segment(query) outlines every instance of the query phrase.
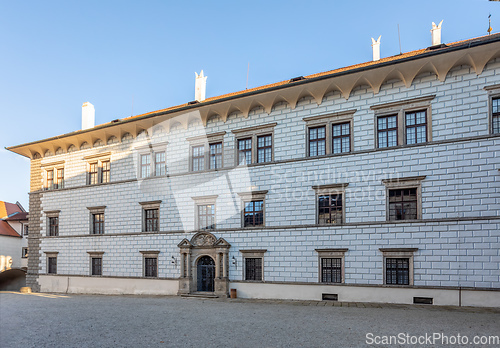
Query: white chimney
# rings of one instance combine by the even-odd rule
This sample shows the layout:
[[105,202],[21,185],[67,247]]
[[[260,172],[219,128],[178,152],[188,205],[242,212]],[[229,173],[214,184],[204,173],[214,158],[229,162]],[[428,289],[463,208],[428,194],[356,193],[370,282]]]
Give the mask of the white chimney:
[[443,19],[436,27],[436,25],[433,21],[432,23],[432,27],[431,31],[432,37],[432,44],[431,46],[441,45],[441,26],[443,22]]
[[373,61],[377,61],[380,60],[380,44],[381,36],[379,36],[377,40],[375,40],[372,38],[371,37],[372,43],[373,57]]
[[207,77],[203,75],[203,70],[202,69],[200,75],[199,75],[195,72],[196,77],[195,84],[195,100],[199,102],[205,100],[206,90],[206,81]]
[[95,110],[94,105],[88,102],[84,102],[82,106],[82,130],[93,128],[95,125]]

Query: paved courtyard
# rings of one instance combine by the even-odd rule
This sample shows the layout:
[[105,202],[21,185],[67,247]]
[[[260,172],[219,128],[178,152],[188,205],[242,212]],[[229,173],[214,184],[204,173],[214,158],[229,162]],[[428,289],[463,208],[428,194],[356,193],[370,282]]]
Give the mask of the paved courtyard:
[[303,301],[271,301],[187,298],[175,297],[27,294],[0,292],[0,347],[182,347],[351,347],[366,346],[367,333],[373,339],[400,333],[419,336],[436,333],[452,336],[468,336],[470,340],[477,335],[500,335],[500,310],[422,306],[380,305]]

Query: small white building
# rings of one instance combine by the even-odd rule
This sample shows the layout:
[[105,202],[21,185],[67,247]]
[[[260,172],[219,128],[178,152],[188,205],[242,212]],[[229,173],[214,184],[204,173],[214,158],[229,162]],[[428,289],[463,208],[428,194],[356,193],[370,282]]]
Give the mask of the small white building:
[[28,265],[28,244],[27,240],[28,232],[28,214],[18,201],[16,204],[0,201],[0,272],[13,268],[26,270]]
[[373,42],[373,61],[220,96],[204,99],[206,75],[197,76],[196,100],[185,104],[93,126],[94,107],[85,103],[81,131],[7,148],[31,159],[30,225],[28,285],[36,291],[87,293],[143,294],[207,294],[224,297],[234,288],[239,297],[439,304],[444,305],[500,306],[500,156],[500,34],[444,44],[434,36],[440,27],[433,31],[432,46],[392,57],[379,57],[380,39]]

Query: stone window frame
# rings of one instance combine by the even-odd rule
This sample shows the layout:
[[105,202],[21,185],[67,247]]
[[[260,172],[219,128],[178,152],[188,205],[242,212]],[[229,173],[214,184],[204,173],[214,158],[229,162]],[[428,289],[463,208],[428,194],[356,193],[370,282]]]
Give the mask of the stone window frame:
[[[235,153],[235,166],[246,165],[249,164],[239,164],[239,156],[238,141],[249,138],[251,139],[251,164],[267,164],[275,162],[275,138],[274,129],[278,124],[274,122],[272,123],[265,124],[233,130],[231,131],[234,135],[235,143],[234,149]],[[257,137],[265,135],[271,135],[271,162],[257,162]]]
[[319,226],[319,196],[323,195],[342,194],[342,223],[328,224],[329,225],[341,225],[346,223],[346,189],[349,184],[347,183],[339,183],[337,184],[313,185],[312,188],[315,192],[315,224]]
[[[334,155],[345,155],[351,153],[354,149],[353,123],[354,115],[357,109],[353,109],[344,111],[313,116],[303,118],[305,125],[305,157],[318,157],[333,154],[333,125],[343,123],[349,122],[350,126],[349,128],[350,134],[350,151],[336,154]],[[325,127],[325,155],[310,156],[309,151],[309,128],[323,127]]]
[[[432,101],[435,99],[436,95],[430,95],[421,97],[386,103],[371,106],[370,109],[374,111],[374,149],[381,150],[392,149],[396,147],[409,145],[410,146],[425,145],[432,141]],[[426,142],[411,144],[406,144],[406,112],[426,111],[426,135],[427,139]],[[397,145],[395,146],[379,148],[378,139],[378,117],[397,115]]]
[[322,248],[314,250],[318,253],[318,282],[324,284],[330,284],[330,283],[322,282],[322,262],[321,262],[323,258],[341,258],[341,283],[331,283],[332,284],[345,284],[345,253],[350,249],[346,248]]
[[[45,251],[46,259],[46,274],[58,274],[58,269],[57,271],[58,266],[57,264],[58,264],[57,260],[59,252],[55,251]],[[49,273],[49,266],[50,258],[54,258],[56,259],[56,271],[54,272]]]
[[[139,203],[141,207],[141,232],[156,233],[160,232],[161,231],[160,222],[160,208],[162,201],[163,200],[154,200],[156,201],[151,201],[139,202]],[[153,209],[157,209],[158,211],[158,230],[156,231],[147,231],[146,228],[146,210],[151,210]]]
[[[269,190],[262,190],[258,191],[241,192],[237,194],[240,196],[241,202],[241,228],[248,229],[262,228],[266,227],[266,196]],[[245,227],[244,225],[245,203],[254,201],[263,201],[263,226],[249,226]]]
[[[205,134],[193,137],[185,138],[189,143],[189,172],[200,172],[210,170],[215,171],[224,168],[224,137],[226,133],[224,130],[220,132]],[[219,168],[210,169],[210,144],[222,143],[222,160],[221,167]],[[203,146],[204,165],[203,169],[195,171],[193,169],[193,160],[192,156],[194,147],[198,147]]]
[[[44,211],[43,213],[45,214],[46,218],[46,232],[45,236],[48,237],[55,237],[59,236],[60,226],[60,218],[59,220],[60,214],[60,210],[52,210],[50,211]],[[50,219],[53,218],[57,218],[58,220],[57,230],[58,229],[56,236],[51,236],[50,233]]]
[[[106,230],[105,225],[106,221],[105,214],[105,210],[106,206],[96,206],[94,207],[86,207],[89,211],[89,231],[90,235],[96,236],[105,234]],[[93,216],[96,214],[102,214],[104,215],[103,228],[103,232],[100,234],[94,233],[94,229]]]
[[[267,251],[267,249],[246,249],[244,250],[239,250],[239,251],[242,255],[242,280],[248,282],[256,282],[260,283],[265,281],[264,272],[265,269],[264,264],[264,255]],[[261,271],[262,279],[260,280],[246,280],[246,264],[245,259],[248,258],[260,258],[261,260]]]
[[[136,174],[138,179],[144,179],[154,177],[159,177],[162,175],[157,175],[156,170],[156,153],[165,153],[165,173],[165,177],[167,174],[167,170],[166,166],[167,160],[167,148],[168,142],[163,142],[136,147],[133,149],[137,157],[136,164],[137,162],[137,172]],[[150,161],[150,175],[146,177],[142,177],[142,170],[141,161],[142,155],[149,155]]]
[[[103,268],[104,270],[103,263],[103,256],[104,252],[102,251],[87,251],[87,253],[89,256],[89,275],[93,277],[98,277],[103,276]],[[101,273],[100,275],[96,275],[92,274],[92,259],[94,258],[100,258],[101,260]]]
[[[219,195],[210,195],[208,196],[203,196],[191,197],[194,202],[194,231],[213,231],[217,229],[217,208],[216,201]],[[212,229],[206,228],[202,230],[199,226],[199,219],[198,206],[203,206],[205,205],[214,205],[214,228]]]
[[[42,173],[42,190],[55,190],[64,188],[65,165],[65,161],[61,159],[61,161],[45,163],[41,165]],[[58,174],[59,169],[63,171],[62,187],[58,187],[59,185],[57,182]],[[52,171],[53,175],[53,183],[51,187],[48,187],[47,178],[48,180],[48,172]]]
[[[111,152],[105,152],[107,153],[102,153],[90,155],[83,158],[86,162],[86,185],[96,185],[111,182],[111,173],[112,159]],[[103,183],[102,166],[102,162],[109,162],[109,181]],[[90,167],[93,163],[97,165],[97,182],[92,184],[90,178]]]
[[[142,250],[144,251],[139,251],[142,255],[142,277],[144,278],[151,279],[155,279],[159,278],[159,257],[160,251],[158,250]],[[155,258],[156,260],[156,277],[146,276],[146,258]]]
[[487,93],[488,101],[488,133],[493,135],[494,134],[500,134],[500,133],[494,133],[493,130],[493,99],[495,99],[500,98],[500,84],[496,84],[496,85],[485,86],[484,89]]
[[424,174],[423,176],[403,177],[387,179],[383,179],[382,182],[385,186],[386,216],[386,221],[416,221],[414,220],[390,220],[389,203],[389,190],[417,188],[417,220],[421,220],[422,218],[422,182],[426,177]]
[[[378,248],[382,252],[383,260],[383,286],[400,287],[409,287],[414,285],[414,254],[419,248]],[[386,284],[386,258],[409,258],[409,285],[403,284]]]

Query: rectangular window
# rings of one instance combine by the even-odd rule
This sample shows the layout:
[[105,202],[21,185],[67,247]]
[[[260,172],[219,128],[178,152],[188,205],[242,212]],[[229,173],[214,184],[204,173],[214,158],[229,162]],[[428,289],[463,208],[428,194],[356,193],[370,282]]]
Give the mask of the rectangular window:
[[245,280],[258,281],[262,281],[262,258],[254,258],[246,257],[245,260]]
[[96,214],[92,214],[92,234],[104,234],[104,213],[94,213]]
[[165,152],[156,152],[155,155],[155,175],[158,176],[162,176],[166,174],[166,157]]
[[145,209],[144,211],[145,223],[144,221],[145,231],[148,232],[155,232],[159,231],[159,209],[155,208],[157,209]]
[[397,115],[391,115],[389,116],[382,116],[377,118],[378,145],[378,148],[384,148],[388,147],[397,146],[398,142],[397,131]]
[[57,257],[48,257],[47,260],[48,265],[47,269],[47,273],[52,274],[57,274]]
[[63,168],[60,168],[56,169],[56,171],[57,174],[55,187],[56,189],[60,189],[64,188],[64,170]]
[[209,145],[210,151],[210,169],[217,169],[222,167],[222,142],[218,143],[214,143]]
[[145,154],[141,155],[141,178],[145,178],[150,176],[151,170],[151,158],[150,154]]
[[23,247],[22,250],[22,258],[28,258],[28,249],[27,247]]
[[238,163],[241,164],[251,164],[252,162],[252,138],[247,138],[243,139],[239,139],[238,142]]
[[57,217],[49,217],[49,236],[58,236],[59,234],[59,218]]
[[492,101],[492,131],[495,135],[496,134],[500,133],[500,98],[493,98]]
[[309,156],[318,156],[326,154],[326,127],[324,126],[309,128]]
[[332,153],[334,154],[350,152],[350,122],[345,122],[347,123],[335,124],[332,125]]
[[408,112],[405,114],[406,126],[406,144],[416,144],[423,143],[427,142],[427,121],[426,110],[422,111]]
[[342,258],[321,258],[321,282],[332,283],[342,283]]
[[202,230],[207,229],[214,229],[215,227],[215,205],[213,204],[208,204],[206,205],[199,205],[197,206],[198,212],[198,229]]
[[271,162],[272,160],[272,135],[264,135],[262,136],[258,136],[257,139],[257,163]]
[[24,235],[27,236],[28,236],[29,230],[29,225],[24,225]]
[[47,176],[46,189],[50,189],[49,190],[54,188],[54,172],[53,170],[49,170],[46,172]]
[[409,285],[410,281],[409,258],[386,258],[386,284],[395,285]]
[[105,161],[101,162],[101,183],[106,183],[110,182],[110,161]]
[[245,202],[244,217],[244,227],[249,227],[264,226],[264,213],[263,209],[264,205],[264,201],[262,200],[255,201]]
[[100,257],[92,257],[91,260],[91,275],[97,276],[101,276],[102,274],[102,258]]
[[192,149],[192,170],[195,171],[201,171],[205,169],[204,166],[204,147],[203,145],[201,146],[193,146]]
[[417,188],[406,188],[404,189],[393,189],[389,190],[389,220],[413,220],[418,218],[417,210]]
[[145,277],[157,277],[157,257],[145,257],[144,260],[145,270],[144,275],[145,273]]
[[330,194],[328,195],[318,195],[318,224],[336,224],[343,223],[343,205],[342,194]]
[[97,162],[95,163],[90,163],[89,166],[88,179],[88,183],[91,185],[97,184],[98,182],[98,166]]

